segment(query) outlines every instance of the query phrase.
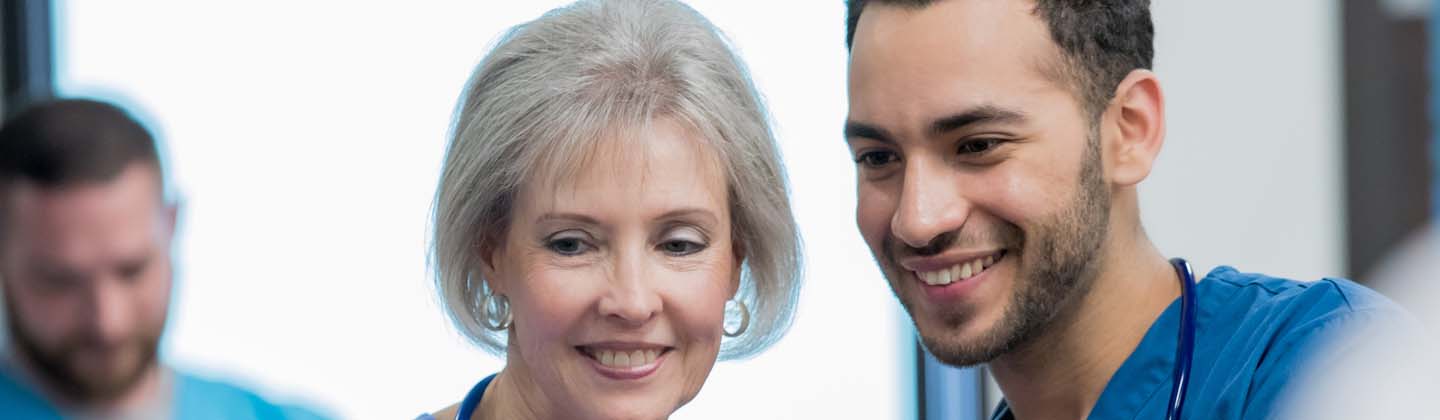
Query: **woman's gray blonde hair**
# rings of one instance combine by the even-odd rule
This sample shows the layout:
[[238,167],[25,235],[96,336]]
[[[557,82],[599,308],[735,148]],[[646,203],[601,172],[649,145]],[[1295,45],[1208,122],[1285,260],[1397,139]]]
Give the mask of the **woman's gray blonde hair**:
[[[443,308],[466,337],[490,352],[503,353],[507,337],[484,327],[480,297],[486,292],[481,272],[481,248],[499,244],[509,224],[508,218],[520,187],[533,179],[568,179],[592,156],[599,139],[617,130],[634,130],[657,118],[670,118],[691,128],[716,155],[727,179],[733,239],[743,259],[740,287],[735,297],[751,309],[750,327],[743,335],[723,341],[720,356],[727,359],[750,357],[781,338],[790,325],[800,285],[801,257],[797,229],[788,200],[785,176],[763,104],[740,61],[718,30],[694,9],[672,0],[582,0],[511,29],[478,65],[458,102],[436,198],[431,260]],[[727,319],[739,318],[739,314],[727,313]]]

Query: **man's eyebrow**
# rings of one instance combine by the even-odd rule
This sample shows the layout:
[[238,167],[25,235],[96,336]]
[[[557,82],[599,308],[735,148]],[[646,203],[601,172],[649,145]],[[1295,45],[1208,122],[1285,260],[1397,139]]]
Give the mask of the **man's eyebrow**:
[[930,135],[938,135],[973,125],[989,123],[1011,123],[1024,121],[1028,118],[1024,113],[991,105],[981,105],[959,113],[936,119],[930,124]]
[[79,277],[81,273],[62,263],[51,260],[40,258],[33,258],[29,266],[30,274],[48,278],[67,277]]
[[[1020,111],[1003,108],[993,105],[981,105],[964,111],[936,119],[930,124],[929,135],[940,135],[966,127],[980,124],[1009,123],[1022,122],[1028,120],[1027,115]],[[847,120],[844,129],[844,134],[846,139],[864,138],[891,144],[895,143],[895,138],[889,131],[874,124],[851,120]]]
[[846,139],[864,138],[891,144],[895,143],[894,137],[885,129],[875,125],[851,120],[847,120],[844,129],[844,135]]

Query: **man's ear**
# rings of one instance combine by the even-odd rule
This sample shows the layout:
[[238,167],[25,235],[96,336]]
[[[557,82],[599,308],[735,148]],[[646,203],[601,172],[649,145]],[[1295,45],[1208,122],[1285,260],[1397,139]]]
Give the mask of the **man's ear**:
[[1114,99],[1107,111],[1106,119],[1113,130],[1111,145],[1106,150],[1111,154],[1104,160],[1108,165],[1112,183],[1121,186],[1132,186],[1139,183],[1148,176],[1163,145],[1165,133],[1164,100],[1158,77],[1152,72],[1144,69],[1135,69],[1117,87]]
[[178,227],[178,215],[183,205],[181,200],[177,198],[173,201],[168,201],[164,203],[162,218],[162,226],[164,239],[172,243]]

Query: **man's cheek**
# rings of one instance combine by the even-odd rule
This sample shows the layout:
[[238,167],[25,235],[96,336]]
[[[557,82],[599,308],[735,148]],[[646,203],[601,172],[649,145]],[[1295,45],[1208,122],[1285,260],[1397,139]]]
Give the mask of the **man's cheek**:
[[877,249],[888,228],[889,222],[893,215],[894,208],[881,200],[869,199],[862,196],[859,201],[856,218],[857,224],[868,245],[873,249]]
[[17,316],[17,322],[22,324],[43,344],[50,344],[54,341],[51,337],[70,331],[72,322],[71,316],[75,313],[68,301],[64,299],[35,299],[19,302],[19,311],[5,314],[9,316]]

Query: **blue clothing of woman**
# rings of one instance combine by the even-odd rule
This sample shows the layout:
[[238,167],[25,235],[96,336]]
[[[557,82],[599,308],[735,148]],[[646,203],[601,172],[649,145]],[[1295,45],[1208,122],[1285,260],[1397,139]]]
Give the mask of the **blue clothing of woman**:
[[[470,419],[477,408],[486,390],[495,377],[495,373],[483,379],[479,382],[469,391],[459,407],[456,416],[456,420],[465,420]],[[437,420],[432,414],[423,414],[415,420]]]

